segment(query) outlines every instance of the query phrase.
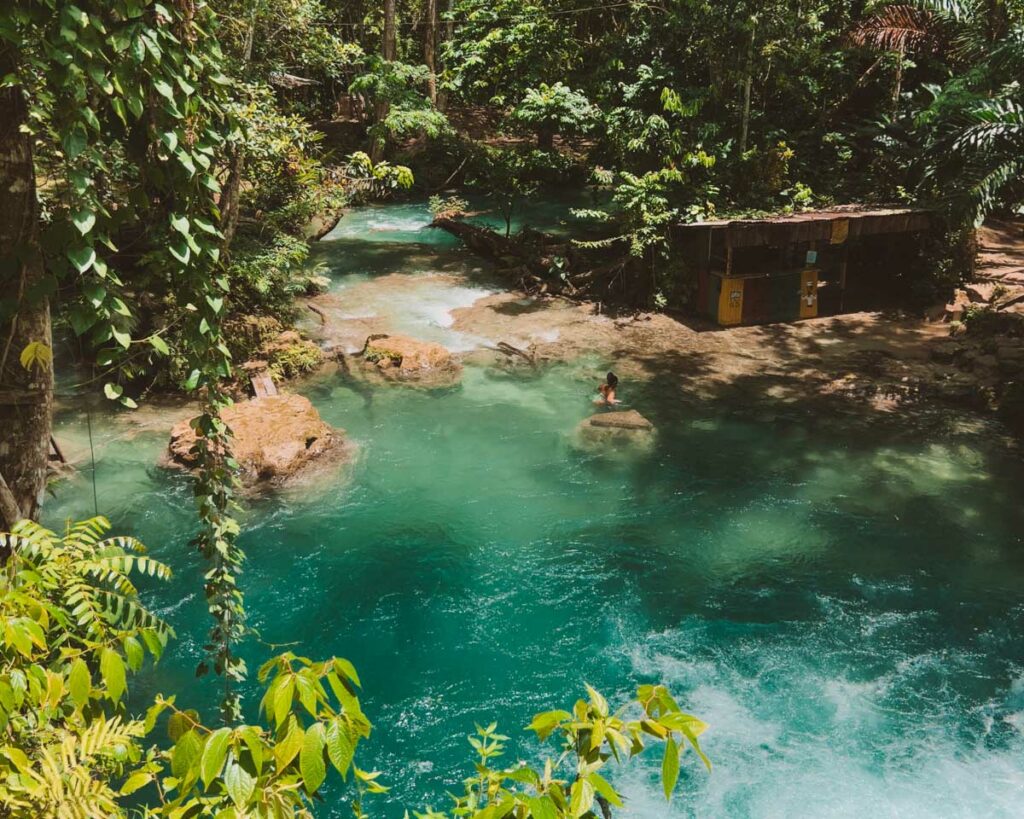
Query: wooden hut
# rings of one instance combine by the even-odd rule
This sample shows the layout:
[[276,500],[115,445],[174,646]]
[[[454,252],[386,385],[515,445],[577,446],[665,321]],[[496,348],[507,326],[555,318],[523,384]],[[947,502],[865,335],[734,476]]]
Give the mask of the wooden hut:
[[723,326],[793,320],[849,310],[850,277],[863,272],[862,291],[875,287],[876,272],[886,266],[902,270],[920,255],[922,237],[933,227],[933,215],[927,210],[900,207],[876,208],[848,205],[817,211],[755,219],[724,219],[676,226],[673,237],[689,270],[696,270],[698,311]]

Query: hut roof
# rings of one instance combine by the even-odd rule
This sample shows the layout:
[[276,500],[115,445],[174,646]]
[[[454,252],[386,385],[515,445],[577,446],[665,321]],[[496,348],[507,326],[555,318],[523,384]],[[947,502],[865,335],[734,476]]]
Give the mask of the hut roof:
[[828,242],[834,240],[838,226],[844,224],[844,239],[870,235],[921,232],[931,227],[932,212],[924,209],[904,207],[870,207],[859,205],[841,205],[825,209],[785,215],[777,215],[753,219],[724,219],[678,225],[681,230],[709,229],[715,231],[725,231],[727,245],[734,247],[740,247],[820,241]]

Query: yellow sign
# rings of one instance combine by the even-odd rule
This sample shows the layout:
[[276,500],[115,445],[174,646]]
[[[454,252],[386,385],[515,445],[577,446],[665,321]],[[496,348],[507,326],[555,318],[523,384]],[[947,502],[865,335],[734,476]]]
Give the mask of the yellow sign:
[[840,219],[832,222],[830,244],[842,244],[846,242],[849,234],[849,219]]

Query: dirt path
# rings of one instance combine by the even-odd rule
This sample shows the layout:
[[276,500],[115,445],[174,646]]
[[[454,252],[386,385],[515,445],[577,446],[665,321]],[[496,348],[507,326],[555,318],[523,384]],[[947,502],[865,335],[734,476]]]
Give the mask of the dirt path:
[[1015,220],[989,220],[978,232],[978,253],[976,275],[978,280],[1002,284],[1007,287],[1016,286],[1024,286],[1024,218]]

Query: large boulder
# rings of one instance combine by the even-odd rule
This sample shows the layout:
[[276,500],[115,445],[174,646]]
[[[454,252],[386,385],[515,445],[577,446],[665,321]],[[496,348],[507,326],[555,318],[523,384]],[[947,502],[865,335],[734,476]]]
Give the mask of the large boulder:
[[[304,472],[315,463],[332,462],[351,454],[352,447],[347,441],[344,432],[325,423],[307,398],[293,394],[278,394],[240,402],[223,410],[221,416],[233,433],[232,452],[240,467],[243,484],[250,486],[261,483],[282,483]],[[191,451],[197,437],[189,421],[182,421],[172,429],[168,453],[172,462],[189,468],[195,465],[196,455]]]
[[586,449],[596,451],[619,450],[648,450],[654,445],[655,429],[652,423],[635,410],[627,410],[598,413],[582,421],[577,428],[576,435],[579,445]]
[[391,381],[414,383],[426,386],[446,386],[456,383],[461,376],[462,366],[445,347],[437,343],[420,341],[406,336],[386,334],[370,336],[359,356],[367,369]]

